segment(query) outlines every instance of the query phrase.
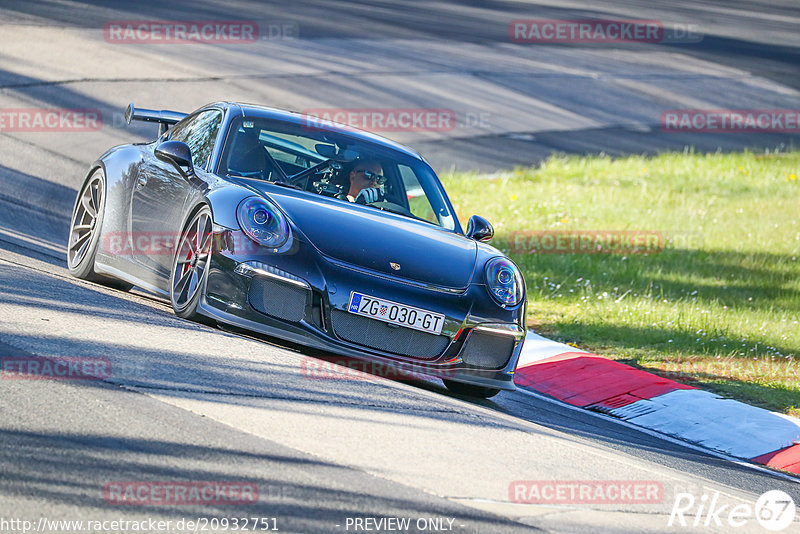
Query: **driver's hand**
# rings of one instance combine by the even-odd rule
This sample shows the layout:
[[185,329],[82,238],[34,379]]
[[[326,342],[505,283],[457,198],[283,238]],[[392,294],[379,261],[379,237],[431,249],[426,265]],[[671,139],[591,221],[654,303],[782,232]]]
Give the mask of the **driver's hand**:
[[379,188],[365,188],[360,191],[355,200],[356,203],[361,204],[367,204],[376,202],[381,201],[385,198],[383,194]]

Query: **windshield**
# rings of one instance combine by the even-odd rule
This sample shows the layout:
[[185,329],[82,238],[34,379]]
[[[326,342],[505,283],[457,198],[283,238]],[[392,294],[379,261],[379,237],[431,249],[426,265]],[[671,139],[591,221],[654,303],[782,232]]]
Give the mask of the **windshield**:
[[220,173],[224,175],[254,178],[289,185],[314,193],[339,199],[344,202],[354,202],[417,219],[455,231],[455,220],[438,179],[428,165],[402,153],[341,134],[321,130],[317,128],[258,118],[239,118],[233,120],[220,163]]

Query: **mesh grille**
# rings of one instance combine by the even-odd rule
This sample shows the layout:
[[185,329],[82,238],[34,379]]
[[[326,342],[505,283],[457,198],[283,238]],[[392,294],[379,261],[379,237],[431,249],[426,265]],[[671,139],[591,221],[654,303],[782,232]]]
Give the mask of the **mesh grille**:
[[302,288],[283,283],[266,278],[255,276],[251,282],[249,294],[249,302],[258,312],[287,321],[298,322],[304,318],[308,291]]
[[485,369],[502,369],[507,363],[512,355],[515,343],[515,338],[508,336],[491,335],[483,332],[473,331],[470,336],[462,353],[462,358],[465,363],[472,366]]
[[404,356],[428,360],[438,357],[448,346],[450,339],[446,336],[427,333],[403,327],[394,327],[377,320],[367,318],[339,310],[332,310],[331,316],[333,329],[339,337],[350,342],[378,350]]

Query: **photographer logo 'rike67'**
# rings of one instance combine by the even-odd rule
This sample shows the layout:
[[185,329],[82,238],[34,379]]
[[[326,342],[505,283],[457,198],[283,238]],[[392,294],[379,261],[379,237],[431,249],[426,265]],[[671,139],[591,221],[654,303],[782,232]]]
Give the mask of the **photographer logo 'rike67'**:
[[690,493],[677,493],[668,522],[668,526],[693,527],[719,527],[723,526],[737,528],[747,525],[755,519],[764,529],[775,532],[781,531],[789,527],[795,519],[796,508],[793,499],[785,492],[778,490],[772,490],[766,492],[759,497],[754,506],[744,503],[733,506],[719,503],[720,494],[716,492],[712,495],[704,494],[698,498]]

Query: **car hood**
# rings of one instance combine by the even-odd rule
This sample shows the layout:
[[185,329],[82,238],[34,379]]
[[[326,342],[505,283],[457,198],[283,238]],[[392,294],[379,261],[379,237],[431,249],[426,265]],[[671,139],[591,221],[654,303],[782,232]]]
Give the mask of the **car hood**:
[[[477,245],[474,241],[430,224],[376,209],[297,191],[279,189],[275,186],[265,186],[267,196],[275,201],[316,248],[325,256],[355,266],[406,279],[442,287],[463,289],[469,285],[477,257]],[[400,266],[399,270],[391,268],[392,263]]]

